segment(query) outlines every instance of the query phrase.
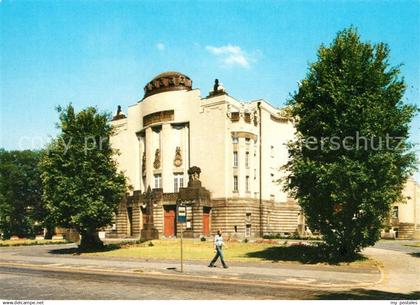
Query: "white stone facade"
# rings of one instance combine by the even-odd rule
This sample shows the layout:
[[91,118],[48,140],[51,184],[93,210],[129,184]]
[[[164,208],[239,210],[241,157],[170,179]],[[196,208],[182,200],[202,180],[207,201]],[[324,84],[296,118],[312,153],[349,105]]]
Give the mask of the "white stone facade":
[[[163,192],[167,193],[174,192],[174,175],[184,175],[184,187],[188,178],[187,171],[189,167],[194,165],[200,167],[203,173],[201,179],[204,186],[209,189],[213,198],[259,198],[259,176],[260,172],[259,137],[262,141],[262,200],[273,200],[279,203],[287,201],[287,196],[277,181],[281,175],[280,167],[286,163],[288,155],[286,144],[293,136],[293,127],[292,122],[281,116],[281,111],[262,100],[243,103],[226,94],[222,94],[202,98],[199,89],[162,92],[149,96],[128,108],[127,118],[112,121],[117,131],[111,139],[112,146],[119,151],[118,161],[119,167],[127,176],[134,190],[145,191],[149,185],[154,189],[155,183],[155,175],[160,175]],[[165,111],[173,111],[173,118],[165,121],[159,120],[146,126],[143,117]],[[175,154],[179,146],[183,163],[179,166],[174,165]],[[161,165],[157,168],[153,165],[157,148],[160,152]],[[238,177],[238,189],[234,190],[234,176]],[[145,153],[145,172],[142,171],[143,163],[143,153]],[[237,153],[237,164],[234,164],[234,157]],[[260,135],[259,127],[260,119],[262,127]],[[236,115],[240,116],[236,122]]]

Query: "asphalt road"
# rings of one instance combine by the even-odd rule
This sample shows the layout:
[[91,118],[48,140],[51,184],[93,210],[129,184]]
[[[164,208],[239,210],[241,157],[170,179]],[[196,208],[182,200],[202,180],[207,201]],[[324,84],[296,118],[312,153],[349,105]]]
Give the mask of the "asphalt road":
[[214,282],[215,283],[156,278],[148,276],[124,276],[109,274],[91,274],[87,273],[34,270],[22,268],[0,267],[0,299],[122,299],[252,299],[314,299],[320,294],[320,290],[298,289],[293,289],[289,287],[282,289],[274,289],[261,286],[230,284]]
[[177,280],[138,275],[134,276],[126,276],[111,274],[100,274],[82,273],[75,271],[60,271],[34,270],[27,268],[1,266],[0,271],[0,299],[10,300],[35,299],[39,300],[60,299],[89,299],[98,300],[105,299],[114,300],[129,299],[142,300],[182,299],[222,299],[226,300],[233,299],[296,299],[303,300],[307,299],[364,300],[369,299],[376,300],[387,299],[404,300],[415,300],[420,298],[420,292],[406,293],[395,293],[372,289],[351,289],[345,290],[296,288],[286,287],[268,287],[238,283],[202,282],[194,280]]
[[[159,299],[301,299],[372,299],[376,300],[387,299],[403,300],[408,299],[420,299],[420,292],[417,288],[419,269],[417,262],[418,258],[412,256],[413,252],[418,252],[419,248],[404,247],[405,242],[386,242],[366,250],[382,262],[387,272],[384,281],[376,286],[368,288],[348,289],[310,288],[279,285],[275,287],[238,282],[234,280],[222,282],[218,279],[202,281],[195,279],[183,279],[147,274],[125,275],[107,272],[79,270],[73,267],[59,270],[51,270],[44,268],[6,265],[0,266],[0,299],[14,300],[19,299],[109,299],[113,300],[128,299],[144,300]],[[52,255],[47,250],[51,246],[34,246],[32,247],[17,247],[2,249],[2,253],[16,256],[23,263],[37,258],[39,266],[46,264],[41,259],[54,256],[60,266],[60,255]]]
[[402,240],[379,240],[373,247],[379,249],[390,250],[405,253],[420,253],[420,247],[409,246],[417,243],[420,241]]

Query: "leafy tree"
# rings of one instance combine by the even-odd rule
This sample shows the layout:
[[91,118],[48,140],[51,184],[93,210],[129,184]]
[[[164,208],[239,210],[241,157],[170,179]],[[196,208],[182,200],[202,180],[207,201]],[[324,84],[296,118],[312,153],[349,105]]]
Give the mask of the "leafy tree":
[[350,28],[338,33],[332,44],[327,47],[322,44],[317,53],[317,61],[311,64],[307,76],[300,84],[298,90],[289,102],[292,114],[296,122],[296,141],[289,146],[290,161],[286,167],[288,171],[288,183],[287,187],[302,207],[310,228],[319,230],[333,254],[345,257],[351,257],[362,248],[374,244],[380,237],[380,229],[392,203],[402,199],[401,194],[404,184],[414,168],[415,156],[408,141],[410,121],[418,110],[413,106],[407,105],[402,102],[405,86],[404,80],[399,77],[400,72],[399,67],[392,67],[389,63],[389,47],[383,43],[373,44],[361,41],[355,28]]
[[58,108],[60,122],[58,126],[61,132],[52,142],[42,157],[40,164],[43,189],[43,197],[50,212],[54,223],[63,227],[73,228],[79,231],[82,237],[80,247],[84,249],[100,247],[102,243],[98,236],[97,229],[110,224],[114,213],[125,191],[126,183],[125,176],[117,171],[117,164],[113,158],[114,152],[109,143],[109,138],[114,131],[109,123],[109,114],[101,113],[95,108],[89,107],[76,114],[72,105],[68,105],[65,109]]
[[40,174],[37,167],[41,152],[28,150],[20,151],[7,151],[0,148],[0,230],[3,234],[3,238],[8,238],[13,235],[21,237],[32,237],[41,230],[43,225],[46,214],[46,210],[42,203],[41,196],[41,185]]

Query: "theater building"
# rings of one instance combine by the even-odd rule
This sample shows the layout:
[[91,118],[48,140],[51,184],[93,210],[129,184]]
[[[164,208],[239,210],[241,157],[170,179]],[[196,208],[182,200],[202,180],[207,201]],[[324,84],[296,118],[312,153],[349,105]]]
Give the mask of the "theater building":
[[403,197],[403,201],[397,202],[392,205],[389,217],[386,222],[386,225],[381,234],[383,238],[413,239],[420,239],[420,186],[414,179],[410,178],[405,185],[402,193]]
[[277,182],[284,173],[280,167],[287,162],[288,154],[286,144],[294,135],[292,123],[281,110],[262,100],[242,102],[231,96],[216,80],[211,91],[203,96],[199,89],[193,89],[192,80],[186,75],[176,72],[166,72],[157,76],[144,86],[144,98],[128,108],[127,114],[122,113],[120,106],[112,122],[116,132],[111,139],[112,146],[120,152],[117,158],[118,165],[128,179],[132,189],[119,206],[113,228],[107,232],[108,237],[140,237],[147,224],[153,225],[153,229],[159,238],[178,236],[180,228],[175,216],[177,204],[182,203],[187,206],[187,222],[184,226],[186,236],[196,237],[214,234],[217,229],[222,229],[227,236],[252,237],[268,234],[281,234],[288,235],[303,231],[304,219],[299,206],[282,191],[282,185]]

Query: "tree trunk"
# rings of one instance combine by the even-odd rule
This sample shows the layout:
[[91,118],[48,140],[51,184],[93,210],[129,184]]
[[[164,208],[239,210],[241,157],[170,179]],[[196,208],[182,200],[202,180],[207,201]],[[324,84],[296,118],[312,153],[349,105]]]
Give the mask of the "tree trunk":
[[356,248],[353,244],[352,242],[343,242],[342,240],[342,244],[339,247],[339,253],[338,253],[342,259],[351,259],[355,257],[356,255]]
[[96,228],[94,229],[90,229],[81,231],[81,241],[79,247],[82,251],[90,250],[94,250],[103,248],[103,243],[100,239],[97,230],[96,232]]
[[54,233],[54,226],[46,226],[46,232],[44,238],[45,239],[49,240],[53,238],[52,237]]

